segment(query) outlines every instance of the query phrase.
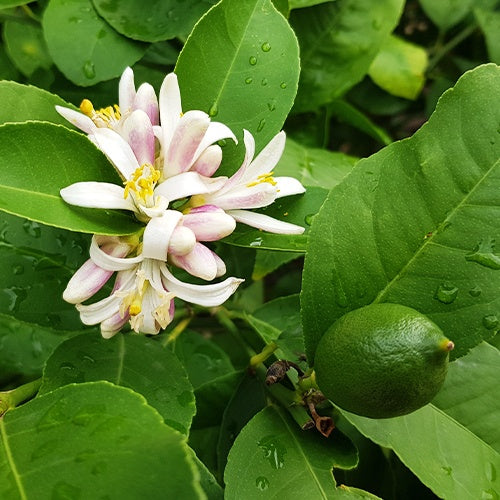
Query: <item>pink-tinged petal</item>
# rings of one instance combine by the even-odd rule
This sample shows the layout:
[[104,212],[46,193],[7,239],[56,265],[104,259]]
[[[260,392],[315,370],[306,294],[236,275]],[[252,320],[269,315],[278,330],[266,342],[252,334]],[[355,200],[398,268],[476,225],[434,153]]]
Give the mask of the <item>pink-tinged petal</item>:
[[122,116],[131,111],[133,107],[134,100],[136,95],[133,70],[128,66],[124,71],[120,79],[119,86],[119,105]]
[[[66,288],[63,293],[63,299],[68,302],[74,304],[83,302],[91,297],[101,289],[107,282],[112,275],[114,271],[108,271],[97,266],[90,258],[77,270],[68,283]],[[131,246],[125,243],[109,244],[102,246],[102,250],[106,253],[115,257],[124,257],[129,253]]]
[[148,83],[143,83],[139,88],[135,97],[133,107],[135,109],[139,109],[145,112],[148,116],[150,120],[151,124],[155,126],[159,124],[159,110],[157,97],[153,87]]
[[91,118],[79,112],[72,109],[56,105],[56,111],[68,121],[79,129],[88,134],[90,134],[97,128]]
[[222,160],[222,150],[220,146],[216,145],[211,145],[204,150],[192,166],[191,170],[199,173],[204,176],[210,177],[216,172],[219,167]]
[[217,211],[210,210],[205,212],[199,211],[192,211],[184,215],[183,220],[183,225],[193,231],[198,241],[216,241],[227,236],[233,232],[236,226],[236,224],[233,218],[225,213],[223,209],[217,209]]
[[127,322],[130,318],[130,315],[127,313],[123,316],[118,312],[111,317],[105,320],[100,324],[101,334],[104,339],[109,339],[113,337],[117,333],[121,330],[121,329]]
[[220,277],[224,275],[226,272],[226,267],[225,263],[216,253],[212,251],[213,256],[215,260],[217,266],[217,270],[216,277]]
[[250,182],[259,176],[271,172],[278,162],[282,155],[285,146],[286,138],[285,132],[281,131],[269,142],[252,162],[245,175],[242,177],[241,182]]
[[229,210],[227,213],[236,219],[236,221],[269,232],[279,234],[302,234],[305,229],[300,226],[275,219],[266,215],[243,210]]
[[111,183],[97,182],[89,181],[91,182],[79,182],[71,185],[65,188],[61,189],[60,194],[65,202],[76,206],[93,208],[116,209],[120,209],[136,211],[135,206],[129,198],[125,199],[123,187]]
[[253,137],[251,133],[244,129],[245,156],[243,160],[242,164],[238,170],[230,178],[224,187],[221,191],[225,192],[240,184],[241,180],[246,173],[251,164],[255,151],[255,142]]
[[238,287],[244,280],[231,277],[220,283],[205,285],[195,285],[182,282],[173,276],[163,263],[160,267],[163,277],[163,283],[166,289],[174,293],[176,296],[185,301],[207,307],[214,307],[220,305],[224,302],[235,292]]
[[[170,177],[183,172],[189,169],[196,159],[196,154],[201,154],[201,151],[198,152],[198,148],[207,130],[210,123],[210,119],[206,113],[196,110],[192,110],[184,114],[179,121],[167,150],[164,160],[164,177]],[[165,148],[165,140],[163,145]]]
[[197,239],[195,235],[192,230],[187,227],[181,226],[177,226],[173,232],[169,242],[168,253],[179,256],[185,255],[190,252],[194,248]]
[[217,191],[227,182],[227,177],[221,177],[211,178],[202,176],[196,172],[184,172],[168,178],[155,188],[155,195],[160,195],[170,202],[171,201],[194,195],[210,193]]
[[276,186],[277,190],[277,194],[276,198],[304,193],[306,190],[304,186],[296,179],[291,177],[277,177],[273,179],[277,184]]
[[112,317],[119,312],[119,307],[121,300],[118,296],[112,295],[101,300],[93,304],[87,305],[77,304],[76,307],[80,314],[80,318],[83,324],[88,325],[92,325],[100,323]]
[[98,128],[88,137],[106,156],[109,160],[116,168],[123,180],[128,180],[139,166],[139,164],[130,145],[116,132],[110,129],[102,128]]
[[165,78],[161,86],[159,96],[159,107],[163,138],[162,143],[165,150],[169,148],[173,135],[182,114],[181,99],[180,92],[178,84],[177,77],[174,73],[170,73]]
[[143,256],[141,255],[134,257],[124,258],[114,257],[104,252],[99,246],[95,234],[92,238],[90,249],[89,251],[90,257],[95,264],[105,270],[112,271],[123,271],[131,269],[143,260]]
[[162,216],[151,219],[146,226],[143,236],[143,245],[142,256],[145,258],[155,259],[165,261],[167,257],[169,244],[172,234],[182,218],[182,213],[172,210],[166,210]]
[[176,266],[185,270],[192,275],[208,281],[213,280],[217,274],[217,263],[210,250],[205,246],[200,243],[196,243],[192,251],[183,256],[169,255],[169,261]]
[[266,182],[263,182],[256,185],[248,187],[244,185],[225,192],[223,188],[219,193],[209,194],[205,196],[205,202],[216,205],[224,210],[237,209],[249,209],[265,207],[273,203],[276,198],[276,187]]
[[208,147],[214,143],[220,140],[225,139],[231,139],[237,144],[238,142],[236,137],[229,127],[219,122],[210,122],[205,134],[198,147],[197,153],[194,155],[197,159],[203,151]]
[[121,135],[128,143],[132,149],[139,165],[147,164],[154,165],[155,153],[155,138],[152,125],[148,116],[143,110],[134,110],[131,114],[124,122]]

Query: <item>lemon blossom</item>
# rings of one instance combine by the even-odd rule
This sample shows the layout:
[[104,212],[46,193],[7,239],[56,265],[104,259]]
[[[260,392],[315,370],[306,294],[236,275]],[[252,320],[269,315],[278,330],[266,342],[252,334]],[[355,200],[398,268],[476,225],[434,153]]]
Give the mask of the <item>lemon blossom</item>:
[[[119,257],[115,255],[132,249],[133,245],[125,239],[93,236],[90,250],[90,260],[93,267],[87,262],[74,275],[64,293],[66,300],[70,297],[75,301],[83,323],[89,325],[100,324],[102,337],[109,338],[119,331],[126,322],[130,322],[132,329],[139,333],[156,334],[162,329],[166,328],[173,318],[174,307],[173,298],[177,297],[185,301],[208,307],[220,305],[234,292],[243,280],[231,277],[220,283],[207,285],[195,285],[182,282],[173,276],[165,263],[161,260],[147,257],[155,246],[155,241],[146,236],[142,244],[143,252],[131,257]],[[112,293],[107,297],[92,304],[80,303],[92,296],[91,290],[96,291],[101,288],[116,271],[116,277]],[[77,296],[77,288],[87,290],[84,294]],[[100,286],[95,285],[98,280]]]
[[278,198],[305,192],[305,189],[297,179],[290,177],[274,177],[273,170],[282,155],[285,145],[286,137],[283,131],[278,133],[254,159],[255,142],[251,133],[244,129],[244,141],[246,152],[242,165],[233,176],[226,180],[220,188],[206,193],[193,196],[189,206],[196,207],[207,205],[212,205],[222,209],[237,221],[266,231],[282,234],[300,234],[304,231],[303,227],[281,221],[265,215],[249,211],[249,209],[261,208],[271,204]]

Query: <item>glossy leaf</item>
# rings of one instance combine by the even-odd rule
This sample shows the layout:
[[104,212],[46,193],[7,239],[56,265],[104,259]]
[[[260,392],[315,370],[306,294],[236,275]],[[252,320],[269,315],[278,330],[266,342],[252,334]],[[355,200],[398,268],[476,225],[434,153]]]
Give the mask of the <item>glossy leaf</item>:
[[475,0],[441,0],[437,2],[433,0],[420,0],[420,4],[425,13],[437,26],[443,30],[447,30],[462,20],[469,12]]
[[106,381],[65,386],[6,413],[0,421],[0,495],[4,498],[103,498],[161,498],[167,490],[174,498],[204,498],[183,436],[164,424],[159,414],[139,395],[128,389],[115,386]]
[[324,3],[326,3],[331,0],[289,0],[289,3],[290,9],[294,9],[308,7],[319,4]]
[[425,72],[427,65],[427,54],[424,48],[418,46],[396,36],[390,36],[382,45],[379,52],[373,61],[369,69],[369,75],[375,83],[388,92],[393,95],[409,99],[416,99],[420,93],[425,82]]
[[234,245],[262,249],[304,253],[307,245],[309,227],[314,217],[318,212],[328,193],[325,189],[318,187],[309,187],[305,194],[277,199],[273,204],[258,211],[274,218],[305,227],[305,233],[300,235],[283,235],[270,233],[239,224],[234,232],[222,241]]
[[196,455],[192,449],[192,453],[191,456],[198,470],[200,478],[200,485],[204,492],[207,500],[223,500],[224,495],[222,487],[218,483],[214,476],[202,461]]
[[498,468],[500,464],[500,442],[497,422],[500,417],[500,396],[498,384],[498,376],[500,365],[500,353],[492,346],[481,344],[464,357],[450,365],[448,377],[442,390],[432,403],[407,416],[383,420],[375,420],[344,413],[345,417],[359,429],[363,434],[382,446],[393,449],[407,466],[429,487],[441,498],[494,498],[500,487]]
[[493,336],[498,328],[497,321],[500,281],[494,243],[500,236],[498,197],[498,175],[500,144],[498,133],[498,107],[495,103],[500,77],[500,69],[493,65],[485,65],[465,74],[453,89],[443,96],[429,122],[410,139],[393,144],[369,158],[360,161],[349,176],[331,192],[320,213],[314,220],[304,269],[302,299],[303,323],[308,358],[313,361],[316,344],[332,322],[350,310],[375,302],[392,302],[410,306],[429,316],[455,343],[454,356],[459,357],[482,340]]
[[146,50],[147,46],[123,37],[114,31],[96,12],[90,0],[73,0],[69,2],[62,0],[51,0],[44,13],[42,24],[49,51],[55,63],[64,75],[74,83],[81,86],[89,86],[99,82],[120,76],[126,66],[130,66],[140,59]]
[[155,0],[144,4],[135,0],[122,0],[114,2],[107,0],[92,0],[97,11],[116,31],[129,38],[147,42],[154,42],[171,39],[180,36],[187,35],[191,30],[197,20],[214,4],[216,0],[185,0],[181,3],[175,0]]
[[484,34],[489,57],[491,61],[497,64],[500,64],[500,12],[496,11],[489,11],[482,9],[475,9],[474,13],[482,31]]
[[299,89],[294,107],[296,111],[313,110],[343,94],[365,76],[381,45],[397,24],[404,2],[400,0],[384,0],[375,3],[369,0],[340,0],[326,3],[306,9],[291,11],[290,22],[296,33],[300,43],[302,68]]
[[63,99],[42,89],[9,81],[0,81],[0,98],[3,104],[0,110],[0,123],[13,122],[22,122],[30,120],[47,121],[52,123],[65,125],[69,128],[72,125],[56,112],[55,107],[57,105],[74,108],[71,104],[66,103]]
[[225,497],[229,499],[252,498],[259,496],[266,498],[282,497],[291,499],[308,498],[328,499],[339,497],[331,469],[335,466],[351,468],[357,464],[356,450],[350,441],[336,432],[327,440],[314,431],[303,431],[289,416],[286,411],[271,405],[257,414],[239,434],[229,455],[224,477],[226,485]]
[[321,148],[312,148],[304,146],[294,140],[287,138],[285,149],[281,158],[274,170],[277,176],[290,176],[296,178],[306,187],[315,186],[326,189],[330,189],[339,183],[350,171],[358,159],[342,153],[329,151]]
[[26,322],[63,330],[80,330],[82,326],[77,312],[74,306],[63,301],[62,294],[70,278],[76,269],[87,259],[91,237],[43,225],[3,213],[0,225],[0,312]]
[[254,268],[252,274],[252,279],[256,281],[260,280],[283,265],[288,263],[302,256],[302,253],[283,252],[268,250],[261,250],[256,253]]
[[121,181],[111,165],[104,156],[85,136],[71,131],[63,127],[41,122],[33,123],[7,124],[0,127],[0,140],[2,147],[0,154],[0,210],[1,210],[45,224],[76,231],[101,234],[129,234],[137,230],[139,226],[132,217],[116,211],[77,208],[66,204],[59,195],[59,190],[75,182],[96,180],[121,184]]
[[[243,2],[236,0],[223,0],[208,12],[198,23],[189,37],[179,57],[175,71],[178,75],[184,109],[200,109],[208,113],[215,119],[228,125],[241,140],[244,127],[255,135],[257,152],[263,148],[281,128],[293,102],[297,89],[299,70],[298,43],[287,21],[277,11],[270,0],[251,0]],[[234,172],[240,165],[231,163],[230,168]]]
[[128,387],[145,397],[150,405],[158,411],[169,426],[185,434],[188,432],[195,409],[193,389],[182,366],[173,353],[156,342],[145,337],[131,334],[125,335],[117,335],[111,339],[105,340],[97,332],[88,332],[60,344],[48,360],[45,369],[40,393],[44,394],[67,384],[106,380],[120,386]]
[[19,70],[26,76],[30,76],[39,68],[48,69],[52,64],[52,59],[48,53],[42,30],[38,25],[12,21],[7,21],[4,23],[3,34],[7,51],[11,59]]

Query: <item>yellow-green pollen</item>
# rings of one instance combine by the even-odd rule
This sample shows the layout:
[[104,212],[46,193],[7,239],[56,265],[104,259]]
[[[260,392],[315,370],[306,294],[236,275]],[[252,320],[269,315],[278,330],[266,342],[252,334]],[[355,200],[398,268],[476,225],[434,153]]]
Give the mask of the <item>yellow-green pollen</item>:
[[93,120],[97,126],[104,126],[111,127],[114,122],[118,122],[121,118],[121,114],[120,109],[118,105],[108,106],[106,108],[102,108],[98,110],[95,110],[90,100],[84,99],[80,105],[80,110],[86,115]]
[[246,185],[247,187],[251,187],[264,183],[268,183],[276,187],[277,183],[272,176],[274,172],[270,172],[268,173],[262,174],[258,176],[256,181],[251,182]]
[[153,196],[154,192],[154,188],[160,177],[160,171],[154,168],[151,164],[145,163],[135,170],[130,180],[124,182],[125,189],[124,190],[124,198],[127,198],[132,191],[135,195],[142,203],[146,205],[149,197]]

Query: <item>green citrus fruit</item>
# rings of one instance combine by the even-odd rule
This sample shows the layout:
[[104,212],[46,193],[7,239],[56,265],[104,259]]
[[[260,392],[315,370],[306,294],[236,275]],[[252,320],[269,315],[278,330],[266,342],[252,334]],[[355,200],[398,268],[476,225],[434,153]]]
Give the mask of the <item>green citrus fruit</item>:
[[382,303],[369,305],[348,313],[335,322],[323,336],[318,345],[315,357],[315,368],[317,383],[324,395],[341,408],[359,415],[375,418],[387,418],[407,414],[423,406],[433,399],[443,384],[446,375],[449,353],[455,344],[446,338],[440,328],[425,316],[411,308],[396,304]]

